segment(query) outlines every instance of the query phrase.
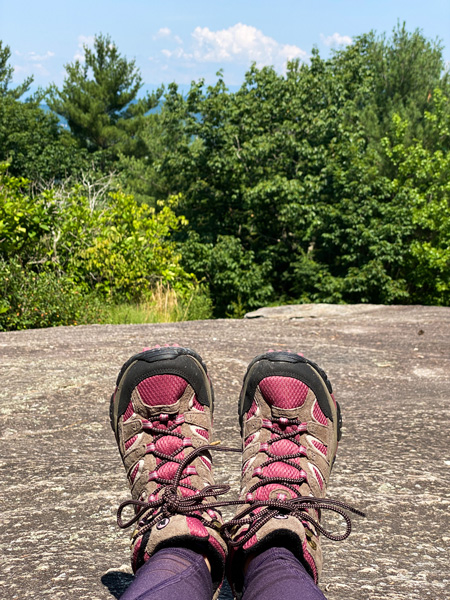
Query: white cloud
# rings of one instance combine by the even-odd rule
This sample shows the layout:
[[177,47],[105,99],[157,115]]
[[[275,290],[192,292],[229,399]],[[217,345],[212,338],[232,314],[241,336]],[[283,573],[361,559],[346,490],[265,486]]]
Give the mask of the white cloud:
[[33,61],[39,61],[39,62],[47,60],[52,57],[55,56],[55,52],[48,51],[43,55],[39,55],[34,52],[31,52],[29,58]]
[[20,77],[34,76],[39,75],[40,77],[47,78],[50,76],[50,71],[46,68],[45,63],[55,56],[55,53],[49,50],[43,54],[39,54],[33,51],[27,52],[21,52],[16,49],[14,53],[17,62],[13,65],[15,80]]
[[161,50],[161,53],[168,58],[185,59],[191,60],[193,57],[192,53],[191,55],[183,51],[183,49],[179,47],[174,50],[170,50],[166,49]]
[[283,69],[287,61],[295,58],[306,59],[309,55],[296,45],[281,44],[274,39],[263,34],[260,29],[239,23],[229,28],[212,32],[208,27],[196,27],[192,34],[192,47],[191,51],[185,51],[181,48],[172,51],[165,49],[161,52],[168,58],[184,59],[189,61],[219,63],[234,63],[247,64],[251,62],[256,62],[258,66],[271,65],[278,69]]
[[350,36],[342,35],[336,32],[334,34],[326,37],[322,33],[321,36],[322,41],[326,46],[333,47],[345,45],[350,45],[354,42]]
[[54,52],[48,51],[44,54],[40,55],[33,51],[25,53],[16,50],[15,55],[20,57],[26,61],[41,62],[49,59],[56,55]]
[[176,42],[179,46],[183,44],[183,40],[177,35],[173,35],[171,29],[167,27],[162,27],[164,28],[160,28],[156,34],[152,36],[155,41],[163,38],[168,40],[172,40]]
[[50,73],[41,62],[34,62],[31,67],[30,63],[23,65],[14,65],[14,73],[15,75],[27,77],[27,76],[39,74],[40,76],[47,77],[51,74]]
[[192,34],[195,44],[194,56],[198,60],[208,62],[216,62],[240,60],[247,62],[254,61],[259,65],[276,64],[295,58],[306,58],[307,53],[297,46],[280,44],[275,40],[265,35],[255,27],[239,23],[227,29],[212,32],[208,27],[197,27]]
[[78,60],[80,62],[84,62],[85,59],[84,54],[84,46],[93,47],[95,39],[95,36],[91,36],[79,35],[78,38],[78,48],[73,58],[74,60]]
[[171,36],[171,32],[170,28],[166,27],[163,27],[158,30],[158,31],[153,37],[154,40],[165,37],[167,37]]

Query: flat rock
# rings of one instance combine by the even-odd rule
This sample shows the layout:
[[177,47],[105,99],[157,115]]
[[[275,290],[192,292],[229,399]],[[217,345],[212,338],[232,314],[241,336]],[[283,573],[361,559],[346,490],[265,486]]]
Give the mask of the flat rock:
[[[132,579],[129,562],[127,533],[117,528],[114,514],[119,503],[128,497],[126,478],[108,420],[109,398],[122,363],[145,346],[174,342],[197,349],[207,364],[216,392],[215,437],[228,445],[239,446],[237,403],[241,382],[249,360],[268,349],[296,349],[320,364],[328,373],[343,411],[344,429],[328,495],[354,505],[367,512],[367,519],[354,518],[352,536],[340,544],[323,539],[325,563],[321,586],[326,596],[335,600],[415,600],[448,598],[450,532],[450,309],[430,307],[328,307],[320,314],[320,304],[311,308],[317,319],[304,319],[295,307],[295,318],[202,321],[172,324],[70,327],[0,333],[0,388],[1,478],[0,597],[10,599],[74,599],[107,600],[118,598]],[[235,456],[218,452],[215,458],[216,481],[230,483],[235,494],[238,490],[240,465]],[[338,520],[328,518],[327,525],[337,532],[343,528]]]
[[336,317],[346,317],[356,315],[362,315],[382,310],[384,312],[394,310],[398,307],[388,307],[383,305],[365,304],[341,305],[324,303],[310,304],[285,305],[273,307],[264,307],[254,311],[245,314],[244,318],[249,319],[260,318],[283,319],[323,318]]

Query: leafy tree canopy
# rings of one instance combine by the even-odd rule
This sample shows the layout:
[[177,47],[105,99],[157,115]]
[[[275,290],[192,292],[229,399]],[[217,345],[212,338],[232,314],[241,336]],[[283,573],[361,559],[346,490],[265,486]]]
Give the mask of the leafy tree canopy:
[[22,101],[21,96],[29,90],[33,78],[29,78],[12,90],[10,86],[13,70],[9,62],[11,50],[0,41],[0,162],[9,162],[9,172],[14,175],[26,177],[32,181],[41,183],[53,180],[61,180],[72,174],[89,168],[86,152],[78,151],[76,142],[70,134],[60,126],[58,117],[41,106],[46,94],[42,90]]
[[[448,75],[443,71],[442,46],[426,40],[420,32],[409,33],[399,25],[390,39],[370,33],[357,39],[355,43],[324,61],[314,50],[310,64],[290,63],[285,77],[268,68],[251,67],[239,92],[230,94],[220,76],[216,85],[205,87],[201,81],[194,84],[184,99],[173,86],[166,95],[159,119],[176,144],[167,144],[161,156],[152,159],[156,185],[183,196],[181,210],[198,236],[195,255],[185,245],[184,264],[200,276],[206,270],[196,257],[207,256],[210,245],[224,248],[224,239],[239,242],[247,261],[209,261],[209,281],[218,281],[211,268],[230,269],[248,281],[262,266],[272,286],[273,298],[288,300],[348,302],[407,302],[416,296],[411,269],[415,245],[426,233],[419,225],[417,202],[396,184],[398,165],[386,151],[386,139],[404,149],[417,147],[416,138],[429,149],[426,185],[432,185],[432,164],[446,170],[436,159],[435,149],[446,139],[442,127],[449,114],[448,103],[438,99],[449,97]],[[229,299],[221,299],[221,306],[230,306],[237,293],[228,283]],[[399,130],[396,119],[402,119],[402,140],[398,140]],[[198,249],[203,242],[206,251]]]
[[[134,62],[122,57],[109,37],[98,35],[93,48],[85,48],[85,61],[68,65],[63,90],[52,89],[52,108],[67,119],[70,129],[63,132],[54,114],[44,113],[34,97],[22,103],[10,86],[9,48],[0,47],[0,158],[11,163],[8,171],[18,177],[5,180],[0,230],[5,272],[17,273],[20,265],[11,263],[16,253],[25,264],[23,285],[31,287],[36,264],[43,260],[55,275],[67,277],[99,297],[137,299],[157,281],[187,290],[191,272],[209,288],[217,316],[240,315],[247,310],[271,302],[415,302],[445,304],[450,303],[450,162],[450,83],[439,42],[426,39],[420,31],[409,32],[399,24],[390,37],[366,33],[324,60],[315,49],[308,64],[292,61],[283,75],[268,67],[251,66],[239,91],[230,94],[219,71],[215,86],[194,81],[186,96],[180,93],[175,83],[169,86],[157,111],[152,111],[162,92],[138,100],[142,80]],[[113,183],[102,204],[93,204],[84,189],[63,181],[65,173],[75,173],[80,181],[98,181],[99,171],[114,171]],[[26,194],[20,176],[31,177],[34,183],[44,175],[57,181],[47,192]]]

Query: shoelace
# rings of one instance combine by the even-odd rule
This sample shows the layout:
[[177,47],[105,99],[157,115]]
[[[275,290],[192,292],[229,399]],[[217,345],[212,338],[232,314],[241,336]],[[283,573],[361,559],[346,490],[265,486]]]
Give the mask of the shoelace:
[[[127,528],[136,522],[140,523],[131,536],[133,541],[163,520],[178,514],[197,517],[206,527],[213,528],[221,533],[230,546],[237,547],[243,545],[267,522],[278,515],[292,514],[301,520],[310,522],[318,531],[331,540],[340,541],[347,538],[351,531],[351,521],[345,510],[365,518],[365,513],[337,500],[319,498],[311,496],[300,496],[287,500],[243,500],[216,501],[217,497],[228,493],[231,487],[226,484],[208,485],[189,496],[180,496],[177,491],[184,477],[183,472],[194,459],[201,454],[210,451],[241,452],[241,448],[232,448],[214,444],[210,444],[195,449],[181,461],[173,480],[159,479],[165,488],[160,498],[148,501],[128,500],[120,504],[117,513],[118,527]],[[344,534],[335,535],[327,531],[304,510],[308,509],[329,510],[339,514],[344,518],[347,527]],[[237,506],[240,505],[249,505],[233,519],[223,524],[216,519],[209,521],[202,516],[202,511],[213,510],[226,506]],[[282,483],[292,489],[290,484],[298,485],[302,482],[298,479],[272,477],[265,478],[256,484],[251,489],[270,483]],[[136,514],[125,523],[122,519],[122,511],[129,506],[134,506]],[[237,540],[232,538],[243,525],[249,525],[249,529]],[[250,514],[257,508],[263,508],[257,515]],[[214,502],[205,502],[206,498],[214,498]]]
[[[157,426],[150,422],[143,422],[142,426],[143,430],[153,434],[153,441],[147,445],[146,454],[150,453],[160,460],[157,469],[149,474],[149,479],[160,485],[154,491],[152,495],[156,496],[165,486],[172,486],[173,480],[166,479],[158,476],[159,469],[169,462],[181,464],[182,460],[176,458],[182,449],[192,446],[191,439],[184,436],[176,431],[179,426],[184,423],[184,415],[179,415],[174,419],[172,424],[163,428]],[[167,435],[179,438],[183,443],[170,454],[167,454],[156,449],[157,442]],[[161,413],[158,419],[161,424],[169,421],[169,414]],[[179,483],[193,473],[187,472],[180,474]],[[192,486],[184,482],[182,486],[190,489],[195,492],[198,491]]]
[[[156,477],[152,480],[162,484],[158,490],[164,490],[159,499],[155,490],[152,495],[156,499],[147,501],[133,500],[128,500],[120,504],[117,513],[117,522],[119,527],[126,528],[137,522],[142,525],[137,527],[132,536],[133,540],[142,535],[163,520],[178,514],[196,517],[206,526],[221,530],[222,524],[216,518],[209,521],[202,516],[201,512],[208,510],[215,510],[220,506],[232,505],[234,501],[210,502],[205,502],[206,498],[216,497],[228,493],[231,488],[226,484],[208,485],[200,490],[181,482],[190,473],[183,473],[190,463],[201,454],[214,450],[220,450],[230,452],[241,452],[240,449],[226,447],[215,444],[208,444],[195,449],[179,462],[179,466],[172,481]],[[128,506],[133,506],[136,512],[134,516],[124,523],[122,519],[122,512]],[[187,496],[179,496],[177,487],[181,486],[194,490],[194,494]],[[160,453],[156,453],[160,458],[175,461],[171,456]],[[179,448],[175,454],[180,453]]]
[[[238,547],[243,545],[272,518],[288,515],[294,516],[303,522],[307,521],[313,525],[315,529],[333,541],[343,541],[351,534],[351,520],[345,510],[365,518],[365,513],[343,502],[331,499],[324,499],[311,496],[299,496],[293,499],[283,500],[271,500],[251,501],[243,500],[233,501],[228,504],[237,505],[250,504],[247,508],[242,511],[233,519],[223,524],[221,528],[221,533],[231,547]],[[328,531],[316,520],[307,513],[306,509],[327,510],[340,514],[346,522],[346,531],[340,535],[335,535]],[[248,530],[237,539],[233,539],[243,525],[249,525]],[[271,482],[280,483],[287,480],[282,478],[270,478]],[[258,514],[253,514],[256,508],[263,508]]]
[[[252,494],[257,488],[270,483],[281,483],[280,478],[276,477],[276,481],[272,481],[267,477],[262,474],[263,468],[275,462],[283,462],[299,471],[300,478],[291,479],[287,478],[282,478],[286,486],[298,495],[297,490],[290,485],[291,481],[299,485],[307,480],[307,474],[293,459],[307,456],[307,449],[296,438],[299,434],[307,431],[307,423],[300,422],[298,419],[290,419],[282,417],[271,419],[263,419],[262,428],[271,430],[276,436],[261,446],[269,458],[255,470],[254,475],[260,478],[260,481],[252,486],[247,492],[247,496]],[[278,455],[271,452],[270,447],[278,441],[289,440],[297,445],[299,452],[288,454]],[[283,433],[281,428],[289,426],[292,430]],[[274,428],[274,424],[279,424],[279,432]]]
[[[307,456],[307,450],[295,436],[307,431],[307,424],[298,420],[283,417],[270,420],[264,418],[262,427],[270,430],[277,435],[264,444],[264,450],[269,458],[255,469],[253,475],[258,477],[259,481],[249,488],[244,499],[234,502],[234,504],[249,505],[233,519],[222,525],[222,532],[229,545],[233,547],[243,546],[260,529],[272,518],[291,515],[296,517],[304,523],[310,523],[315,529],[326,537],[334,541],[341,541],[347,538],[351,532],[351,520],[346,511],[365,517],[365,513],[356,509],[345,503],[337,500],[300,495],[299,490],[300,485],[307,482],[307,473],[293,459]],[[328,531],[316,520],[307,511],[313,509],[320,514],[319,510],[328,510],[341,515],[346,524],[346,531],[342,534],[336,535]],[[257,489],[270,484],[280,484],[292,491],[296,497],[289,499],[271,499],[255,500],[253,494]],[[268,477],[263,475],[263,468],[276,462],[282,462],[298,470],[300,475],[297,479],[279,476]],[[271,452],[270,447],[281,440],[290,440],[298,446],[298,452],[280,456]],[[244,525],[248,525],[248,529],[237,539],[232,539]],[[281,427],[289,427],[290,431],[283,432]],[[274,428],[274,424],[279,426],[278,431]]]

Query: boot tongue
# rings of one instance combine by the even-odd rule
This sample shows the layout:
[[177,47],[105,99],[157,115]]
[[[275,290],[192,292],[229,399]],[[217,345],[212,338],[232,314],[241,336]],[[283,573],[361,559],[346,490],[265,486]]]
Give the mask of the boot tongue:
[[289,483],[297,493],[290,489],[287,485],[283,485],[283,479],[296,480],[301,480],[307,477],[307,473],[302,466],[301,461],[303,457],[298,456],[294,458],[283,458],[297,454],[301,454],[306,457],[306,448],[300,443],[300,431],[294,437],[288,438],[279,438],[284,434],[288,434],[298,430],[297,425],[293,425],[274,420],[271,435],[271,440],[269,444],[270,450],[270,454],[281,458],[271,463],[262,468],[262,473],[263,477],[272,478],[278,478],[279,482],[263,485],[257,490],[256,497],[260,500],[287,500],[298,497],[298,495],[310,495],[311,491],[307,482],[297,484]]
[[272,484],[268,484],[257,489],[254,494],[255,500],[263,501],[264,500],[278,500],[282,501],[291,499],[297,497],[291,490],[279,483],[274,483]]
[[[280,439],[273,442],[270,447],[271,453],[277,456],[282,457],[286,455],[297,454],[299,451],[299,445],[289,439]],[[298,459],[290,459],[294,462],[298,464]]]
[[298,492],[295,493],[289,488],[281,483],[282,482],[263,485],[255,490],[254,495],[255,500],[279,500],[281,501],[296,498],[299,496],[311,496],[311,490],[308,483],[304,482],[299,485],[291,485]]

